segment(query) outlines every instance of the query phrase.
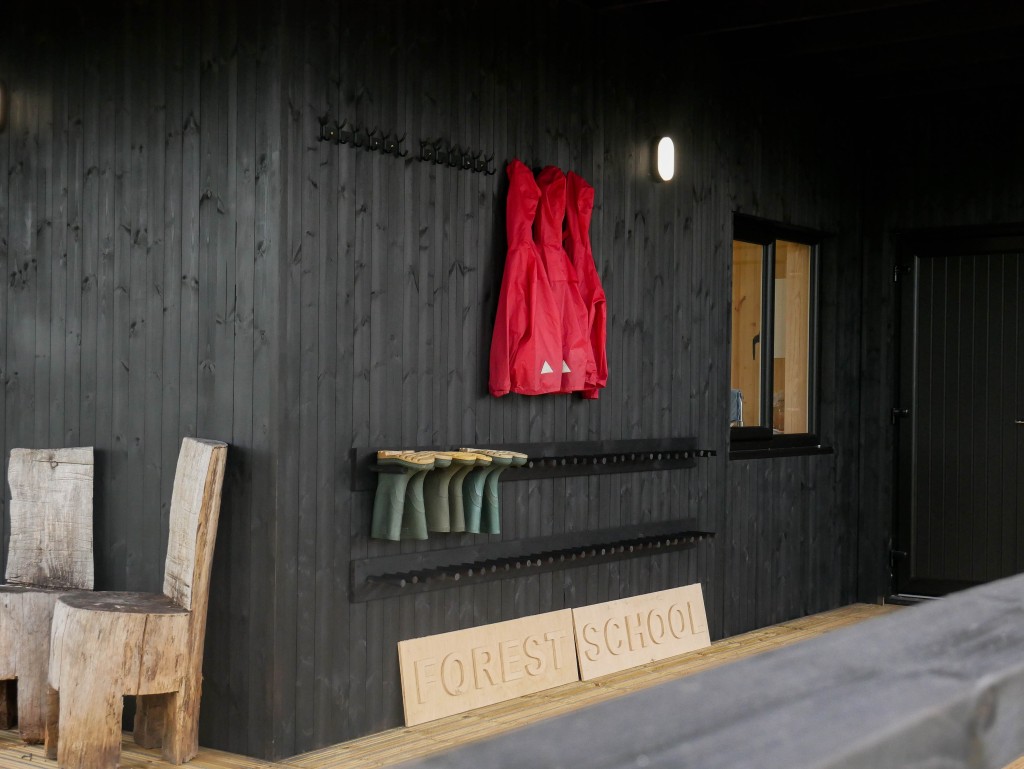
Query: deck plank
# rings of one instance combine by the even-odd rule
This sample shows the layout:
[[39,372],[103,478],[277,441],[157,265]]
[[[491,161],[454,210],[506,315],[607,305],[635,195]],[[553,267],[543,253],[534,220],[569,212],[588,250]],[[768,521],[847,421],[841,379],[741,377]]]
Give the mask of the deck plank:
[[449,750],[457,745],[498,735],[537,721],[566,713],[641,689],[784,646],[899,609],[891,605],[854,604],[843,608],[782,623],[718,641],[708,648],[586,682],[577,682],[414,727],[403,727],[286,759],[289,766],[305,769],[349,769],[384,766]]
[[[838,609],[793,620],[717,641],[711,647],[586,682],[578,682],[413,727],[400,727],[306,753],[276,763],[203,748],[187,766],[198,769],[371,769],[443,752],[465,743],[488,738],[533,723],[649,687],[792,644],[899,609],[892,605],[855,604]],[[44,758],[42,746],[23,745],[14,731],[0,731],[0,769],[56,766]],[[122,746],[122,769],[161,769],[172,766],[162,761],[158,751],[138,748],[127,733]],[[1004,769],[1024,769],[1023,757]]]

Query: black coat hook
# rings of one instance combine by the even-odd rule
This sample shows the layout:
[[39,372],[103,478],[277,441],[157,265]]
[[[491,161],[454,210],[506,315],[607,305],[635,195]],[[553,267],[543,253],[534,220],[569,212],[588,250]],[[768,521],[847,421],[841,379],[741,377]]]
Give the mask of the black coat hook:
[[320,125],[319,141],[335,141],[337,134],[337,124],[334,122],[329,120],[329,115],[324,115],[317,118]]
[[[318,140],[348,145],[354,148],[364,148],[368,151],[378,151],[383,154],[398,157],[406,157],[409,153],[408,149],[402,148],[407,134],[399,136],[397,132],[383,131],[376,127],[369,129],[358,126],[343,118],[340,123],[330,118],[329,113],[317,117],[320,127]],[[436,160],[438,143],[427,140],[421,140],[421,160]]]
[[428,139],[420,139],[420,151],[419,160],[426,162],[434,162],[436,155],[436,150],[434,144]]
[[445,144],[443,140],[439,139],[434,144],[434,162],[443,165],[447,165],[450,152],[450,148]]
[[355,132],[354,127],[345,128],[348,124],[346,119],[343,119],[341,123],[337,128],[337,142],[340,144],[347,144],[353,141]]
[[381,148],[382,153],[387,154],[393,154],[399,157],[403,157],[407,155],[408,151],[402,152],[400,148],[401,143],[406,139],[405,135],[399,138],[389,134],[385,134],[383,141],[383,145]]
[[382,137],[378,133],[377,127],[375,127],[365,135],[367,136],[366,149],[369,151],[377,151],[381,149],[382,145]]
[[[484,150],[461,145],[444,138],[420,138],[417,160],[430,163],[487,175],[494,175],[497,170],[493,167],[494,153],[486,154]],[[385,134],[382,140],[383,144],[381,151],[385,154],[394,154],[401,157],[408,155],[408,151],[402,151],[401,144],[405,137],[398,138]]]

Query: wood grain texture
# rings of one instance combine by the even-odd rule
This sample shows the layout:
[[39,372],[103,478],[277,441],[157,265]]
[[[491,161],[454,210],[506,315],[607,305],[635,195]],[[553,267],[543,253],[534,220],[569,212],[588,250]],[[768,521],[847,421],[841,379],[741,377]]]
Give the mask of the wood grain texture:
[[[4,687],[5,701],[8,706],[13,702],[6,694],[16,694],[18,732],[23,740],[30,743],[39,743],[43,741],[48,712],[46,678],[49,655],[50,626],[56,600],[62,593],[58,590],[5,585],[0,585],[0,686]],[[10,717],[15,716],[15,709],[11,707]]]
[[[91,589],[94,583],[93,531],[93,497],[94,457],[92,447],[61,449],[11,449],[8,466],[10,538],[6,562],[7,585],[0,585],[0,677],[4,682],[5,721],[14,715],[11,696],[16,693],[18,730],[26,742],[42,742],[49,713],[49,703],[45,681],[49,652],[50,624],[55,602],[62,590]],[[63,429],[63,414],[57,420]]]
[[[865,257],[860,267],[863,290],[861,361],[864,374],[861,425],[861,445],[878,447],[862,457],[859,487],[863,499],[858,534],[859,596],[879,595],[890,589],[891,570],[887,554],[894,534],[892,508],[897,495],[895,469],[891,458],[897,442],[897,429],[890,416],[896,398],[899,288],[892,278],[898,246],[889,233],[941,227],[982,226],[1019,223],[1024,191],[1020,178],[1024,164],[1011,128],[993,105],[981,102],[951,117],[934,105],[905,104],[898,115],[899,129],[884,141],[876,140],[869,152],[875,161],[861,170],[865,183],[882,168],[890,181],[875,195],[865,198],[863,236]],[[1012,516],[999,516],[1006,543],[1016,543],[1022,530]],[[938,147],[960,147],[940,168],[931,162]],[[1019,437],[1005,448],[1007,460],[1020,462]],[[1008,297],[1020,295],[1017,280],[1007,281]],[[1019,387],[1004,396],[1019,401]],[[993,297],[994,309],[1010,307]],[[958,416],[951,424],[961,428]]]
[[573,636],[573,617],[569,610],[561,610],[503,622],[481,625],[474,628],[401,641],[398,650],[406,726],[415,725],[579,680]]
[[92,589],[94,581],[93,546],[93,489],[94,469],[93,448],[64,449],[13,449],[10,453],[8,476],[10,491],[11,538],[9,543],[6,577],[8,583],[70,589]]
[[602,676],[706,647],[711,645],[701,587],[697,584],[653,592],[642,595],[579,607],[572,610],[581,680],[587,681]]
[[[0,438],[4,447],[80,443],[96,445],[96,584],[103,589],[159,589],[177,447],[185,435],[208,434],[231,443],[210,620],[202,734],[212,745],[265,756],[284,756],[401,722],[395,642],[413,637],[697,582],[703,586],[712,637],[839,604],[867,585],[857,563],[883,564],[886,469],[858,449],[884,435],[881,381],[869,378],[870,397],[859,398],[863,369],[883,377],[892,369],[873,358],[886,331],[875,269],[862,268],[861,254],[885,254],[859,238],[859,168],[845,142],[855,131],[846,114],[787,105],[723,79],[712,56],[688,50],[665,61],[664,76],[649,77],[646,45],[600,16],[559,0],[527,3],[517,14],[548,20],[511,37],[465,34],[478,9],[458,1],[436,7],[332,5],[312,1],[188,2],[181,8],[162,1],[69,15],[60,25],[27,8],[1,30],[0,64],[11,93],[10,121],[0,136],[0,294]],[[719,454],[689,470],[502,484],[500,543],[694,517],[717,541],[680,552],[363,604],[350,602],[350,561],[473,546],[472,535],[450,534],[395,546],[368,538],[372,495],[354,491],[346,459],[353,446],[464,445],[672,437],[694,435]],[[593,254],[608,297],[609,386],[594,403],[559,397],[493,399],[486,395],[487,348],[504,260],[504,164],[511,158],[576,171],[595,186]],[[838,233],[825,252],[822,431],[838,453],[790,465],[751,462],[749,471],[726,460],[731,217],[733,210]],[[315,141],[319,117],[405,135],[405,159]],[[446,139],[494,153],[495,176],[416,161],[419,139]],[[679,183],[651,185],[645,148],[661,131],[678,138]],[[781,507],[765,503],[777,491],[787,496]]]
[[[788,622],[715,642],[710,649],[647,665],[591,683],[579,682],[484,708],[473,714],[461,714],[411,728],[402,727],[286,759],[274,767],[294,766],[306,769],[344,769],[411,759],[441,752],[455,745],[499,734],[598,702],[809,639],[902,608],[898,606],[856,604],[836,610]],[[16,733],[0,731],[0,769],[26,769],[43,760],[43,748],[23,745]],[[202,748],[189,765],[203,769],[249,769],[272,765],[256,759]],[[161,760],[158,751],[141,748],[127,733],[122,740],[122,756],[125,764],[138,763],[163,768],[171,765]]]
[[573,683],[482,708],[472,713],[464,713],[412,727],[401,727],[286,759],[287,764],[306,769],[354,769],[371,762],[386,763],[405,761],[447,751],[456,746],[494,736],[601,702],[787,646],[900,609],[898,606],[857,604],[717,641],[711,647],[605,677],[598,681]]
[[227,446],[220,442],[185,438],[182,443],[171,504],[171,534],[166,565],[165,593],[83,592],[62,596],[53,614],[48,682],[58,701],[59,713],[48,713],[47,752],[64,767],[114,769],[119,763],[123,695],[138,695],[135,723],[137,738],[145,747],[161,747],[164,759],[176,764],[189,760],[198,751],[198,724],[210,575],[217,532]]
[[[1024,681],[1018,650],[1024,636],[1022,591],[1024,576],[1019,575],[800,643],[762,657],[754,657],[521,729],[516,733],[477,743],[404,766],[439,767],[558,765],[567,757],[584,751],[595,766],[626,766],[642,755],[650,766],[676,767],[688,761],[703,767],[866,767],[927,765],[931,763],[1000,769],[1019,756],[1024,748],[1020,695]],[[747,693],[738,704],[736,692]]]
[[184,439],[178,459],[171,501],[171,521],[165,566],[164,594],[186,610],[205,611],[210,578],[214,543],[216,539],[224,469],[226,445],[220,442],[197,439]]

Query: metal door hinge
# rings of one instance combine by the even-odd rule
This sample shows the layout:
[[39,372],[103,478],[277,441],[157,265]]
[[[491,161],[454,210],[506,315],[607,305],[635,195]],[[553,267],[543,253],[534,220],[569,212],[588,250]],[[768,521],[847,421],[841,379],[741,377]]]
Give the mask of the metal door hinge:
[[895,570],[895,564],[896,560],[905,558],[909,555],[906,551],[898,550],[890,550],[889,561],[890,571]]
[[899,418],[904,418],[908,417],[910,413],[908,409],[893,408],[891,411],[891,422],[894,426]]

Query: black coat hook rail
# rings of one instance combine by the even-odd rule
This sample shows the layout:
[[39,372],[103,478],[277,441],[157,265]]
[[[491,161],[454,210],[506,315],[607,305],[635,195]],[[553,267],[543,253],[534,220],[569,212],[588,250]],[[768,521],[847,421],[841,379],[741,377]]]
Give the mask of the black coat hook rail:
[[539,538],[355,560],[351,564],[351,601],[358,602],[503,579],[532,576],[536,574],[694,548],[698,543],[714,538],[714,532],[696,530],[696,519],[684,519],[608,529],[568,533]]
[[407,149],[403,150],[402,145],[406,137],[405,133],[400,137],[395,133],[381,131],[376,127],[368,129],[354,125],[343,119],[341,124],[325,115],[319,118],[320,128],[319,140],[336,144],[397,157],[406,157],[409,153]]
[[[344,118],[340,123],[328,115],[318,117],[320,127],[318,141],[331,143],[402,158],[409,156],[409,150],[402,147],[407,135],[382,131],[376,127],[369,129],[350,123]],[[494,153],[463,146],[444,138],[431,139],[420,139],[417,160],[450,168],[488,175],[495,175]]]
[[[500,483],[534,479],[691,468],[696,466],[696,460],[716,455],[715,450],[697,448],[697,439],[692,437],[679,438],[499,444],[472,444],[473,448],[508,450],[524,453],[530,458],[524,466],[507,468],[500,476]],[[376,449],[390,449],[416,451],[432,451],[454,450],[455,446],[444,447],[434,446],[410,447],[398,445],[372,447],[357,447],[352,450],[352,491],[371,491],[376,489],[376,472],[405,472],[399,468],[376,466]]]
[[420,149],[418,158],[420,161],[462,170],[489,175],[493,175],[497,172],[493,164],[494,158],[494,153],[487,154],[484,150],[463,147],[444,138],[436,139],[419,139]]

